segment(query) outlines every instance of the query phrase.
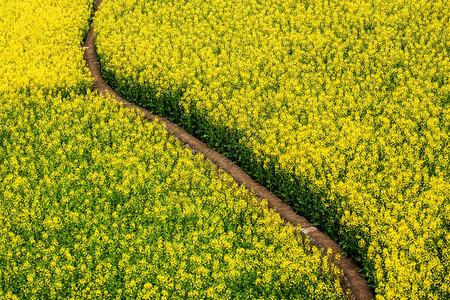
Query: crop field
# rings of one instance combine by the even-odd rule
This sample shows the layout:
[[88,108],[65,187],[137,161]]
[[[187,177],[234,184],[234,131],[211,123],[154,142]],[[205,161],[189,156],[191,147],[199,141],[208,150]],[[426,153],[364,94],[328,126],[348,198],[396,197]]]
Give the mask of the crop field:
[[346,252],[362,266],[363,273],[375,290],[377,299],[450,299],[450,293],[450,3],[446,0],[426,1],[348,0],[338,1],[258,0],[184,0],[160,1],[138,0],[104,0],[95,21],[96,44],[103,75],[113,87],[128,99],[157,113],[170,118],[234,160],[252,176],[275,192],[298,211],[339,242]]
[[0,85],[0,95],[13,92],[19,92],[25,94],[33,94],[39,92],[54,94],[61,93],[67,96],[70,92],[85,93],[91,84],[83,59],[83,51],[80,45],[82,37],[87,33],[92,12],[92,1],[88,0],[66,1],[57,1],[43,0],[41,5],[39,1],[22,1],[0,0],[1,13],[0,24],[0,72],[1,76]]
[[264,198],[259,205],[254,195],[242,186],[238,186],[229,175],[219,171],[200,154],[194,154],[166,131],[163,125],[156,122],[144,122],[134,111],[118,107],[115,100],[97,95],[93,89],[93,82],[83,60],[83,41],[93,16],[92,1],[82,0],[0,0],[0,42],[6,46],[0,49],[0,246],[0,299],[348,299],[348,292],[341,287],[342,272],[305,239],[301,237],[293,226],[285,225],[279,215],[268,209]]
[[153,299],[158,298],[195,299],[207,297],[211,299],[277,299],[281,298],[302,299],[320,295],[325,299],[342,299],[344,295],[340,286],[340,272],[299,237],[295,237],[293,227],[284,226],[280,217],[259,205],[246,188],[240,188],[226,175],[217,176],[216,170],[199,155],[193,156],[190,151],[166,136],[165,129],[154,123],[143,123],[130,117],[133,113],[117,109],[114,103],[90,95],[66,97],[20,96],[3,97],[0,118],[3,124],[0,172],[2,180],[0,210],[0,298],[23,299],[62,299]]

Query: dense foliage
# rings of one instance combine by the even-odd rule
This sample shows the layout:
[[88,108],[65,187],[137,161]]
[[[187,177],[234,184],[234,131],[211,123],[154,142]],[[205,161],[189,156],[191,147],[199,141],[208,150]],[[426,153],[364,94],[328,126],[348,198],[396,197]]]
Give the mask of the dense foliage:
[[66,94],[71,91],[84,92],[91,86],[90,78],[86,74],[86,69],[83,59],[83,51],[80,45],[80,39],[87,30],[92,10],[92,1],[88,0],[68,1],[51,0],[39,1],[22,1],[0,0],[1,13],[0,24],[0,70],[1,77],[0,84],[0,95],[7,92],[18,91],[25,93],[31,93],[41,90],[51,93],[58,91]]
[[0,1],[0,38],[7,42],[7,49],[0,49],[0,70],[3,74],[0,93],[0,299],[248,299],[342,299],[347,297],[340,284],[342,273],[305,240],[299,236],[293,226],[285,226],[279,216],[256,202],[255,197],[243,187],[238,187],[228,175],[219,172],[200,154],[194,155],[166,132],[162,124],[144,122],[131,110],[119,109],[114,100],[97,96],[91,91],[91,80],[82,59],[82,43],[92,11],[92,2],[83,0]]
[[200,155],[196,155],[166,134],[164,127],[155,123],[142,123],[132,111],[120,109],[110,100],[88,95],[63,98],[11,96],[2,98],[0,113],[1,126],[0,172],[0,298],[14,295],[20,299],[54,299],[58,298],[85,299],[103,298],[114,299],[197,299],[207,297],[211,299],[280,299],[318,299],[339,299],[343,297],[340,285],[340,272],[324,257],[295,234],[293,226],[284,226],[280,216],[257,204],[255,198],[244,187],[240,187],[226,174],[218,175],[216,169]]
[[245,0],[175,0],[171,1],[110,0],[103,2],[96,22],[96,39],[104,76],[129,99],[175,120],[237,161],[256,178],[274,190],[299,211],[339,240],[346,251],[360,262],[376,290],[378,299],[410,298],[417,299],[450,299],[450,142],[450,6],[448,1],[369,0],[319,1],[275,0],[267,1]]

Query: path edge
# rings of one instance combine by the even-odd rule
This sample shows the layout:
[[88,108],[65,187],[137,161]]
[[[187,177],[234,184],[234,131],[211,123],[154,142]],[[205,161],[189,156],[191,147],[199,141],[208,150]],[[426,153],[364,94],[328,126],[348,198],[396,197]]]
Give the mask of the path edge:
[[[343,271],[344,279],[344,286],[348,288],[350,292],[350,299],[355,300],[365,300],[374,299],[374,296],[366,280],[359,274],[359,269],[352,260],[344,256],[342,248],[333,240],[313,226],[307,219],[299,215],[286,203],[263,186],[258,183],[254,180],[243,170],[228,158],[207,146],[207,145],[191,135],[178,125],[163,117],[153,114],[148,110],[130,102],[121,97],[117,92],[108,85],[102,76],[95,48],[94,34],[93,30],[95,21],[95,15],[84,44],[84,59],[94,81],[94,89],[101,95],[115,99],[121,107],[127,108],[131,108],[137,113],[142,115],[145,120],[164,123],[166,130],[194,152],[200,152],[214,164],[215,166],[231,176],[240,185],[244,184],[246,188],[253,192],[257,198],[266,199],[269,207],[275,210],[285,222],[289,222],[295,227],[301,226],[300,232],[302,236],[307,237],[313,245],[320,249],[323,256],[328,256],[328,248],[333,252],[330,258],[333,262],[337,253],[340,257],[336,265]],[[93,5],[95,13],[103,0],[94,0]]]

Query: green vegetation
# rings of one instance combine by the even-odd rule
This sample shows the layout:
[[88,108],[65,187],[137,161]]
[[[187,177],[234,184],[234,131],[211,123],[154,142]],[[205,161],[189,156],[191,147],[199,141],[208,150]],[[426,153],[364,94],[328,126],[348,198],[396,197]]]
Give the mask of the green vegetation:
[[281,299],[346,299],[347,295],[340,286],[341,272],[298,234],[292,226],[285,226],[278,215],[268,210],[264,200],[259,206],[251,192],[237,185],[229,176],[218,171],[200,154],[194,155],[166,132],[162,124],[145,122],[131,110],[119,108],[114,100],[95,95],[82,56],[82,42],[92,10],[92,3],[82,0],[8,1],[0,1],[0,39],[7,41],[9,49],[1,49],[0,55],[2,78],[0,94],[0,299]]
[[37,297],[41,299],[71,298],[76,299],[106,298],[111,299],[153,299],[157,298],[192,299],[207,297],[213,299],[280,299],[314,299],[317,294],[322,299],[339,299],[344,296],[340,286],[340,272],[315,250],[294,233],[294,227],[284,225],[279,216],[256,204],[255,198],[243,187],[238,187],[227,174],[220,175],[201,155],[195,155],[166,134],[165,129],[156,123],[144,123],[130,110],[119,109],[111,100],[88,95],[65,98],[17,96],[3,97],[0,112],[2,144],[0,152],[0,229],[0,298],[14,294],[19,299]]
[[207,0],[177,1],[110,0],[103,3],[96,21],[96,41],[104,75],[114,87],[129,99],[179,123],[236,161],[262,183],[275,191],[298,211],[339,241],[346,252],[361,263],[364,274],[375,288],[378,299],[443,299],[450,298],[450,194],[450,34],[448,1],[383,1],[379,0],[311,1],[277,0],[270,1],[242,0],[214,1]]

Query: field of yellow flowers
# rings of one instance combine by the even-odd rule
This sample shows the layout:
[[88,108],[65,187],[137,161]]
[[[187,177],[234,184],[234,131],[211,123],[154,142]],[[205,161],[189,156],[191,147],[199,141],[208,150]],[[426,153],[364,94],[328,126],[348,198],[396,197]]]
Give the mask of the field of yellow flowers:
[[87,32],[92,12],[92,1],[87,0],[67,1],[63,4],[56,0],[52,1],[46,0],[40,6],[39,1],[25,0],[18,1],[0,0],[1,13],[0,24],[0,70],[1,77],[0,84],[0,95],[10,92],[19,92],[25,94],[33,94],[40,91],[51,94],[60,93],[67,96],[70,92],[85,93],[92,83],[90,77],[85,75],[87,71],[83,59],[83,50],[80,46],[80,40]]
[[95,95],[90,77],[83,60],[82,42],[92,19],[92,0],[0,0],[0,43],[7,46],[0,49],[0,231],[0,299],[302,299],[347,299],[347,294],[340,286],[341,272],[305,240],[296,234],[293,226],[285,226],[279,216],[258,203],[251,193],[238,185],[227,175],[219,172],[199,154],[195,155],[168,134],[161,124],[144,122],[133,111],[119,108],[114,100]]
[[347,253],[362,265],[364,274],[375,288],[377,299],[450,299],[450,33],[450,3],[446,0],[427,1],[389,0],[298,1],[294,0],[187,0],[160,1],[138,0],[104,0],[95,21],[97,47],[104,77],[128,99],[176,121],[236,161],[253,176],[281,196],[299,212],[339,241]]

